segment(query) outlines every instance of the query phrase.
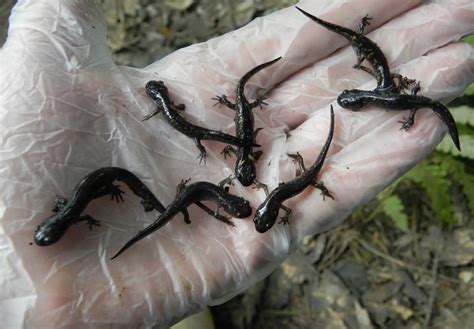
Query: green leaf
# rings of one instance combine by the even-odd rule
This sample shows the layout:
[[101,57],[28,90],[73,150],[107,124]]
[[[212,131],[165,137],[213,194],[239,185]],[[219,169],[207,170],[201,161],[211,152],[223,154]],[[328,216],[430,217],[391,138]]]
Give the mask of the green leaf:
[[449,156],[439,155],[434,158],[435,161],[439,163],[439,165],[447,170],[454,180],[456,180],[461,186],[464,194],[467,200],[467,204],[470,212],[473,217],[474,215],[474,175],[466,171],[467,166],[461,161]]
[[408,229],[408,219],[405,213],[405,208],[400,199],[397,195],[393,195],[383,200],[383,209],[384,213],[392,219],[394,223],[400,230],[407,231]]
[[462,40],[471,44],[474,44],[474,35],[471,35],[467,36],[463,38],[462,39]]
[[473,83],[469,85],[465,90],[462,95],[463,96],[473,96],[474,94],[474,83]]
[[404,177],[405,178],[413,181],[419,184],[423,187],[431,201],[431,205],[437,216],[440,221],[447,224],[452,224],[454,211],[453,208],[453,202],[451,196],[451,182],[448,177],[448,170],[442,166],[425,161],[420,164],[408,172]]

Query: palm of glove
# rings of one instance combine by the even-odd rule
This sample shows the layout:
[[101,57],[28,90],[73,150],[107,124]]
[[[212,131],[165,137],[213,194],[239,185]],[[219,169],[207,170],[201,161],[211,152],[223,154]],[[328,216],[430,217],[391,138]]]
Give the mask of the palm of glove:
[[[415,125],[408,132],[400,131],[399,121],[404,114],[370,109],[356,113],[335,106],[336,120],[335,136],[320,177],[336,200],[323,200],[318,191],[310,187],[302,194],[286,203],[294,212],[289,226],[277,225],[265,235],[255,232],[251,218],[237,221],[234,228],[212,219],[195,206],[190,209],[192,224],[187,226],[179,216],[158,232],[138,244],[112,263],[109,258],[135,233],[155,218],[143,212],[138,200],[126,189],[125,204],[118,205],[105,198],[95,200],[86,211],[102,221],[102,226],[90,232],[86,225],[73,226],[58,244],[45,248],[31,246],[34,227],[49,214],[55,192],[68,196],[81,176],[99,167],[113,165],[127,168],[140,176],[165,205],[172,201],[176,187],[183,178],[218,182],[233,172],[233,159],[225,159],[219,154],[225,145],[217,142],[204,142],[207,152],[207,165],[198,165],[198,152],[192,140],[178,133],[159,115],[143,123],[142,118],[156,106],[144,93],[145,82],[153,79],[166,81],[174,102],[186,104],[185,117],[193,123],[234,134],[233,111],[213,106],[213,96],[226,94],[232,102],[236,82],[249,68],[282,55],[281,61],[259,73],[247,85],[246,96],[253,101],[259,89],[269,90],[266,107],[254,110],[256,128],[263,127],[257,141],[264,152],[258,163],[258,179],[272,187],[295,176],[295,167],[286,154],[300,152],[309,166],[314,161],[327,136],[329,124],[329,106],[344,88],[373,88],[376,82],[365,73],[352,68],[356,58],[349,46],[336,54],[331,53],[346,43],[343,39],[309,21],[292,7],[254,22],[236,32],[179,51],[143,69],[115,66],[105,45],[105,32],[98,10],[92,1],[66,5],[49,1],[25,2],[18,5],[12,18],[8,41],[0,54],[2,71],[0,100],[2,155],[0,162],[1,199],[5,206],[2,225],[8,240],[2,239],[4,253],[23,262],[1,266],[22,273],[10,284],[18,286],[29,283],[28,293],[39,295],[34,306],[27,306],[30,322],[52,324],[99,321],[110,323],[154,322],[169,323],[204,305],[226,299],[267,274],[307,235],[327,230],[339,223],[356,207],[369,199],[432,151],[445,132],[445,127],[431,111],[424,110],[417,114]],[[413,7],[414,1],[392,3],[366,0],[363,6],[342,2],[331,6],[304,2],[299,5],[306,10],[341,25],[353,27],[367,14],[374,17],[373,27],[382,26],[368,36],[378,43],[399,73],[422,81],[422,93],[435,99],[455,97],[472,80],[474,65],[472,48],[463,44],[452,44],[436,49],[472,31],[473,8],[469,1],[445,1],[411,10],[387,24],[389,19]],[[236,185],[230,190],[249,199],[255,208],[264,198],[264,192]],[[2,291],[1,300],[13,300],[19,290]],[[7,280],[7,272],[0,273],[2,280]],[[436,24],[438,28],[420,28]]]

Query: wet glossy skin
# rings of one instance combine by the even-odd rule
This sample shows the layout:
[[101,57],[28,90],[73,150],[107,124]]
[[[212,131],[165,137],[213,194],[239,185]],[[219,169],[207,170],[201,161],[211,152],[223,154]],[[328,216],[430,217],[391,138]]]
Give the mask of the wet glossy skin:
[[[227,213],[236,218],[244,218],[251,215],[252,209],[249,202],[245,199],[228,193],[226,189],[220,186],[207,182],[197,182],[182,188],[177,194],[175,199],[166,209],[156,221],[141,231],[127,242],[112,258],[113,259],[117,257],[127,249],[139,241],[162,227],[166,224],[179,212],[187,209],[191,204],[203,201],[214,201],[218,206],[223,208]],[[227,220],[223,220],[228,224],[233,225],[233,223]]]
[[277,58],[259,65],[247,72],[239,81],[236,88],[236,99],[235,104],[230,102],[225,95],[216,98],[220,104],[225,105],[236,112],[234,119],[236,127],[236,136],[243,141],[243,145],[239,147],[236,153],[237,161],[236,159],[235,173],[238,180],[245,186],[251,185],[256,180],[256,173],[255,162],[258,156],[253,150],[255,143],[255,138],[256,132],[254,126],[253,108],[263,105],[263,99],[258,99],[253,102],[249,102],[246,97],[244,92],[246,83],[256,74],[260,71],[272,65],[281,59],[281,57]]
[[203,140],[213,140],[237,146],[241,146],[245,143],[237,137],[226,134],[222,132],[208,129],[194,125],[186,121],[177,111],[184,109],[184,105],[175,106],[171,100],[170,101],[168,90],[163,81],[157,81],[151,80],[146,85],[146,93],[154,100],[158,107],[155,111],[145,116],[143,120],[147,120],[161,111],[163,111],[165,117],[170,124],[177,130],[189,137],[194,139],[197,147],[201,151],[200,158],[201,160],[205,158],[206,152],[200,141]]
[[[317,176],[322,167],[330,145],[332,140],[334,129],[334,113],[331,106],[331,117],[329,134],[325,143],[318,157],[311,167],[307,170],[303,171],[301,175],[290,181],[281,184],[270,193],[262,204],[257,208],[254,219],[255,228],[259,233],[263,233],[270,229],[275,223],[278,217],[279,212],[283,202],[297,195],[307,188],[308,186],[316,183]],[[326,195],[330,195],[328,192]]]
[[417,109],[426,107],[432,109],[446,125],[449,133],[456,147],[460,150],[460,146],[457,127],[454,118],[446,107],[438,101],[423,96],[415,95],[410,95],[391,93],[382,93],[375,91],[369,91],[353,89],[354,90],[345,90],[338,96],[337,101],[340,106],[346,108],[356,111],[367,106],[378,106],[385,109],[398,111],[403,110],[412,110],[409,116],[403,122],[402,128],[407,129],[414,124],[414,117]]
[[363,35],[362,31],[364,24],[360,25],[361,32],[357,32],[347,28],[325,21],[313,15],[312,15],[298,7],[295,8],[301,12],[310,19],[329,30],[339,34],[348,40],[356,50],[356,54],[358,55],[358,63],[354,66],[357,67],[361,64],[361,59],[365,58],[371,65],[373,67],[374,73],[377,79],[377,90],[390,91],[399,89],[394,83],[390,71],[386,57],[376,43]]
[[365,58],[370,63],[374,70],[373,74],[377,77],[377,86],[373,91],[353,90],[345,90],[338,98],[338,102],[341,107],[356,110],[363,108],[369,105],[375,105],[390,110],[411,110],[409,115],[403,122],[402,129],[407,129],[413,125],[415,113],[418,108],[427,107],[431,108],[441,119],[447,126],[450,135],[456,147],[460,150],[460,146],[456,124],[453,117],[445,106],[438,102],[425,97],[416,95],[399,94],[400,90],[406,88],[407,84],[414,83],[414,80],[410,80],[397,75],[400,80],[400,86],[396,86],[393,81],[394,76],[390,72],[387,61],[383,53],[375,43],[366,37],[362,35],[363,28],[367,22],[367,18],[359,25],[360,32],[353,31],[338,25],[330,23],[308,13],[297,7],[296,8],[301,12],[312,20],[328,29],[345,37],[353,46],[356,50],[359,60],[355,67],[359,67],[361,61]]
[[141,202],[145,211],[157,210],[162,213],[165,209],[161,203],[140,179],[127,170],[116,167],[105,167],[92,172],[84,177],[76,186],[72,196],[68,201],[61,198],[56,198],[55,214],[49,217],[36,227],[34,238],[35,243],[39,246],[48,246],[58,241],[65,233],[71,225],[81,221],[86,221],[91,225],[99,225],[98,221],[87,215],[81,216],[84,210],[91,201],[102,196],[109,195],[118,202],[123,201],[122,195],[123,193],[118,186],[112,183],[117,180],[123,182],[131,189],[133,193],[142,199]]

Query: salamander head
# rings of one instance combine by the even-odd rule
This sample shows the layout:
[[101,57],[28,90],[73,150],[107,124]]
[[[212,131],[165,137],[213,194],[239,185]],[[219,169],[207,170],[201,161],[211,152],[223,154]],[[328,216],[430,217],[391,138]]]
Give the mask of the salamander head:
[[[56,215],[51,216],[45,220],[39,225],[36,227],[34,235],[34,242],[39,246],[47,246],[52,244],[56,242],[63,236],[66,231],[68,227],[67,225],[60,225],[63,224],[59,222],[59,214],[54,214]],[[71,222],[71,220],[67,220],[64,222]]]
[[270,200],[272,199],[268,199],[260,205],[256,211],[253,221],[254,222],[256,231],[260,233],[264,233],[270,229],[275,223],[278,217],[280,205],[275,203]]
[[238,159],[237,163],[236,172],[236,176],[240,183],[245,186],[249,186],[254,183],[254,182],[256,178],[256,170],[255,165],[253,160],[249,158],[243,158],[239,161]]
[[245,218],[251,215],[252,211],[252,207],[250,205],[249,201],[241,197],[229,194],[227,197],[227,202],[222,204],[222,206],[227,213],[234,217],[239,218]]
[[351,90],[345,90],[338,96],[337,101],[340,106],[344,108],[350,109],[354,111],[361,109],[367,106],[367,102],[366,98],[361,95],[362,90],[353,89]]
[[161,81],[152,80],[148,82],[147,83],[145,87],[146,91],[146,92],[151,98],[155,100],[159,97],[165,95],[167,95],[168,91],[168,89],[164,83],[165,82]]

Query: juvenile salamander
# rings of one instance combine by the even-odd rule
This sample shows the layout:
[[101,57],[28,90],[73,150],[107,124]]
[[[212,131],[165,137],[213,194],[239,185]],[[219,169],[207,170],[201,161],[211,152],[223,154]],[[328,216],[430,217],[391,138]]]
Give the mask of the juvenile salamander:
[[188,206],[194,203],[199,205],[201,201],[216,201],[218,208],[213,216],[229,225],[234,224],[227,218],[218,214],[220,206],[229,214],[234,217],[243,218],[250,216],[252,212],[252,208],[246,199],[228,193],[227,189],[222,185],[229,180],[224,180],[219,186],[208,182],[197,182],[186,186],[187,179],[178,186],[178,191],[175,199],[157,219],[149,226],[142,230],[127,242],[111,259],[115,259],[127,249],[139,241],[167,224],[178,212],[186,210]]
[[457,127],[454,119],[450,112],[442,103],[423,96],[416,95],[420,85],[418,85],[414,88],[411,95],[391,93],[380,93],[376,91],[368,91],[355,89],[349,90],[345,90],[338,96],[337,101],[340,106],[346,108],[356,111],[367,106],[379,106],[386,109],[398,111],[401,110],[410,110],[409,115],[402,122],[402,129],[409,129],[414,123],[415,114],[419,108],[431,108],[446,125],[449,133],[455,146],[460,150],[460,145]]
[[[377,80],[377,85],[376,90],[388,92],[398,92],[414,81],[404,78],[398,74],[391,74],[386,57],[376,43],[363,35],[363,30],[365,26],[369,24],[370,17],[365,16],[360,23],[357,31],[352,30],[323,20],[305,11],[298,7],[295,8],[301,12],[310,19],[329,30],[339,34],[348,40],[355,50],[357,57],[357,62],[354,66],[354,68],[361,69],[375,76]],[[373,71],[361,65],[365,58],[373,67]],[[399,82],[399,86],[396,86],[393,80],[395,77]]]
[[[118,202],[123,202],[122,192],[118,185],[113,184],[114,181],[122,181],[131,189],[133,193],[142,199],[141,202],[146,212],[154,210],[162,212],[166,209],[162,204],[139,178],[129,171],[125,169],[117,167],[105,167],[94,171],[85,176],[76,186],[72,197],[68,200],[58,196],[55,200],[55,206],[52,210],[56,213],[49,217],[36,227],[34,238],[35,243],[39,246],[48,246],[58,241],[65,233],[70,226],[81,221],[86,221],[92,228],[92,225],[100,226],[99,221],[88,215],[80,215],[91,201],[102,196],[109,195]],[[186,212],[185,218],[188,217]]]
[[208,129],[194,125],[186,121],[177,111],[184,110],[184,104],[176,105],[170,100],[168,89],[163,81],[157,81],[151,80],[146,85],[146,92],[155,102],[158,108],[144,117],[143,120],[148,120],[155,115],[163,111],[164,115],[167,120],[174,128],[190,138],[194,139],[197,148],[199,149],[200,153],[199,157],[200,161],[205,160],[206,155],[206,151],[204,147],[201,143],[201,140],[213,140],[237,146],[241,146],[245,143],[240,139],[234,136],[229,135],[222,132]]
[[325,143],[318,157],[312,166],[306,171],[300,154],[291,156],[298,160],[303,171],[300,176],[286,183],[282,183],[270,193],[262,204],[257,208],[254,219],[255,228],[259,233],[263,233],[270,229],[275,223],[281,207],[286,213],[282,218],[282,223],[288,223],[292,213],[291,209],[283,205],[284,201],[295,196],[311,185],[322,190],[323,196],[328,196],[332,198],[332,196],[323,184],[316,181],[318,174],[322,167],[330,145],[332,140],[334,129],[334,112],[331,105],[331,114],[329,134]]
[[258,160],[262,153],[261,151],[253,152],[253,146],[255,146],[256,136],[260,129],[254,130],[254,118],[252,110],[256,107],[265,104],[262,97],[257,99],[253,102],[249,102],[246,97],[244,92],[246,83],[256,74],[260,71],[270,66],[282,58],[280,57],[259,65],[247,72],[238,82],[235,93],[236,97],[235,103],[230,102],[225,95],[220,96],[216,96],[215,100],[217,100],[218,104],[222,104],[235,111],[235,115],[234,119],[236,127],[236,135],[243,143],[236,152],[232,147],[228,146],[222,152],[225,156],[230,154],[230,152],[235,153],[237,158],[236,161],[235,174],[239,181],[245,186],[249,186],[255,181],[256,175],[256,170],[254,162]]
[[[411,110],[409,115],[402,122],[402,129],[407,129],[413,125],[416,111],[420,108],[425,107],[431,108],[441,119],[447,126],[450,135],[456,147],[460,149],[458,134],[456,124],[452,116],[446,107],[439,102],[423,96],[417,96],[416,94],[419,89],[419,82],[417,85],[414,80],[408,79],[398,74],[391,74],[387,61],[383,53],[376,43],[372,41],[363,35],[363,30],[371,18],[367,16],[362,19],[357,32],[349,29],[323,20],[306,12],[300,8],[295,7],[301,12],[315,22],[331,31],[339,34],[347,39],[352,45],[355,50],[358,60],[354,67],[361,69],[375,76],[377,80],[377,86],[373,91],[356,90],[344,90],[342,94],[338,97],[338,102],[340,106],[351,109],[355,111],[369,105],[376,105],[389,110]],[[365,58],[370,63],[374,70],[363,67],[361,64]],[[405,89],[409,89],[408,86],[411,86],[411,95],[405,94],[398,94]],[[395,77],[399,82],[398,87],[394,82]]]

